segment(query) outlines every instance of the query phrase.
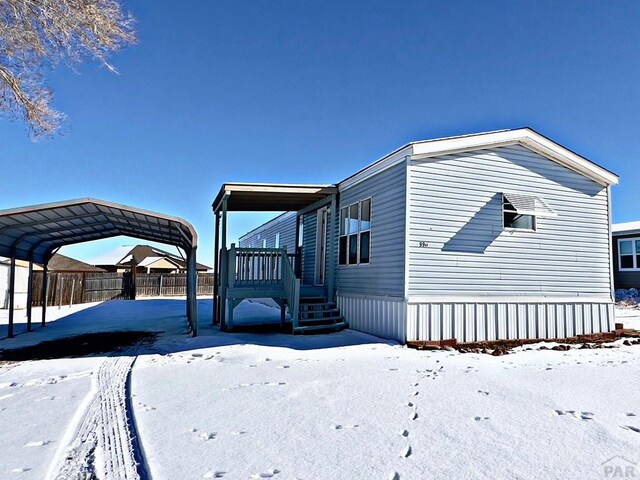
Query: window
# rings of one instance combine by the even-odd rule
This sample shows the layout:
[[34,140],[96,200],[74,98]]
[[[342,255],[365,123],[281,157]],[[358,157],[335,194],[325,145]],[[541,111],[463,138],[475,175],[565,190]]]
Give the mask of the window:
[[280,233],[276,233],[275,238],[275,249],[280,248]]
[[640,270],[640,238],[632,238],[628,239],[619,239],[618,244],[619,270]]
[[531,195],[508,193],[502,193],[503,207],[503,228],[526,230],[536,230],[536,221],[537,217],[552,217],[557,216],[553,210],[547,206],[543,200],[538,197]]
[[370,260],[371,226],[371,197],[343,208],[340,211],[339,265],[345,265],[368,264]]

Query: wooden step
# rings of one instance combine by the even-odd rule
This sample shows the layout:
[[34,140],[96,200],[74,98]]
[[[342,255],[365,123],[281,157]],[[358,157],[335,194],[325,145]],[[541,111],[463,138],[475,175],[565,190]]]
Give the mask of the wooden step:
[[301,325],[319,324],[323,323],[329,325],[331,325],[343,321],[345,318],[340,315],[330,316],[332,317],[311,318],[299,319],[298,324]]
[[332,310],[336,308],[336,302],[325,302],[323,303],[300,303],[300,311],[311,311],[318,312],[322,310],[328,309]]
[[348,324],[344,321],[336,323],[330,324],[300,326],[294,329],[293,334],[303,334],[307,332],[311,332],[318,333],[322,331],[331,331],[342,330],[348,328]]
[[317,310],[304,310],[300,312],[299,319],[318,319],[336,316],[340,316],[340,310],[336,308],[331,309]]

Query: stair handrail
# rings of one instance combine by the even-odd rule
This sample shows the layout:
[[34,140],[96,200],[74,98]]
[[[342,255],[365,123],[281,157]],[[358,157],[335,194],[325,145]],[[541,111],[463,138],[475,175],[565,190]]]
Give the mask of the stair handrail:
[[296,277],[293,267],[287,255],[287,249],[285,245],[280,249],[282,253],[281,258],[281,268],[283,284],[293,328],[294,330],[298,327],[299,313],[300,289],[300,279]]

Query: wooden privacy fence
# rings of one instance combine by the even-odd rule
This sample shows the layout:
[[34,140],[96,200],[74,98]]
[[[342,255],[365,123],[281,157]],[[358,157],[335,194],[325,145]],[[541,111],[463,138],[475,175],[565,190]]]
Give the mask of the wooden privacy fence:
[[[156,296],[185,296],[186,292],[187,278],[186,274],[136,274],[136,295],[141,297]],[[214,275],[205,273],[198,273],[197,288],[197,295],[213,295]]]
[[[102,273],[76,272],[50,272],[48,276],[47,297],[47,305],[70,305],[80,303],[103,301],[122,298],[126,299],[130,298],[131,288],[131,276],[129,272],[106,272]],[[186,296],[186,274],[136,274],[136,297],[163,296]],[[197,295],[213,295],[213,274],[199,273]],[[34,272],[33,283],[33,298],[32,305],[39,306],[43,304],[42,293],[43,276],[42,272]]]

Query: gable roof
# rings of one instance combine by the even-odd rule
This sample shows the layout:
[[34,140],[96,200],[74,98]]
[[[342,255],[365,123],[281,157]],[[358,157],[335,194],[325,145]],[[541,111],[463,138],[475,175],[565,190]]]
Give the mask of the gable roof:
[[58,253],[53,255],[48,264],[49,271],[65,271],[88,272],[104,272],[104,269],[92,265]]
[[[123,246],[115,249],[89,261],[94,265],[101,266],[116,266],[129,267],[132,259],[136,262],[137,265],[142,266],[142,262],[149,257],[160,258],[165,258],[169,260],[180,268],[185,269],[187,268],[185,260],[179,256],[175,254],[167,252],[158,248],[147,245],[137,245],[133,246]],[[196,269],[202,271],[211,268],[201,263],[196,263]]]
[[631,222],[626,222],[614,224],[612,226],[612,234],[615,235],[636,234],[640,234],[640,221],[633,221]]
[[599,184],[605,186],[613,185],[618,183],[618,176],[612,172],[606,169],[553,141],[530,128],[526,127],[512,130],[501,130],[458,136],[412,142],[398,149],[352,175],[339,183],[341,189],[351,186],[383,170],[403,161],[408,157],[416,160],[455,153],[512,145],[520,145],[581,174]]

